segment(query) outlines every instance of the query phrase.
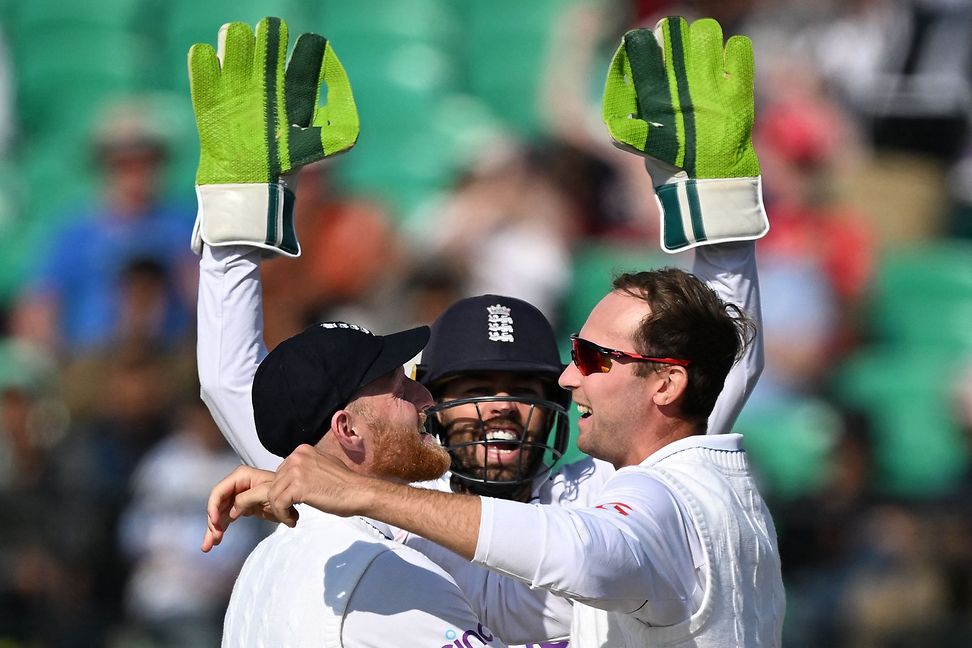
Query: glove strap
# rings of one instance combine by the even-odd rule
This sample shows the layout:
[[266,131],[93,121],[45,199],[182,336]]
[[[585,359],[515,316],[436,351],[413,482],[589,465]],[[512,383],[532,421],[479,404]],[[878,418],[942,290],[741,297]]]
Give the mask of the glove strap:
[[295,230],[293,217],[294,203],[294,193],[287,184],[281,182],[265,184],[253,183],[197,185],[198,210],[192,238],[192,250],[201,255],[203,243],[212,246],[247,245],[262,248],[277,254],[293,257],[300,256],[300,249]]
[[769,231],[769,225],[762,199],[761,176],[749,178],[706,179],[687,179],[654,187],[662,215],[661,244],[664,251],[670,253],[678,252],[698,246],[726,242],[759,239]]

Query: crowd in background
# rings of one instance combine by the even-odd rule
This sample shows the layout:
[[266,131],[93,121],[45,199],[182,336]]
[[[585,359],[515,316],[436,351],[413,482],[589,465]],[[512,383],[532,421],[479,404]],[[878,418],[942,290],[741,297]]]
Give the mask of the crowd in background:
[[[312,3],[292,0],[239,9],[283,15],[293,30],[329,34],[348,69],[363,118],[360,149],[302,171],[296,217],[303,256],[264,263],[265,337],[269,348],[314,321],[342,318],[384,332],[431,321],[458,297],[490,292],[520,297],[538,305],[566,341],[609,285],[611,272],[649,265],[690,265],[687,258],[658,253],[658,216],[648,177],[637,157],[613,149],[599,120],[598,97],[606,65],[624,30],[670,14],[717,17],[727,33],[745,33],[754,41],[757,69],[756,143],[771,231],[758,245],[766,359],[765,372],[735,429],[744,433],[778,528],[788,600],[784,644],[793,647],[972,646],[972,22],[972,0],[759,1],[547,0],[527,92],[463,93],[398,101],[356,61],[354,36],[376,26],[380,9],[484,19],[492,3],[451,0],[369,0],[358,7],[361,25],[314,24]],[[248,519],[211,555],[199,552],[208,489],[238,462],[198,398],[194,353],[196,258],[188,248],[195,210],[188,151],[157,93],[108,98],[56,146],[75,166],[52,175],[7,172],[33,160],[46,135],[27,108],[14,26],[26,17],[4,7],[5,62],[0,80],[0,431],[0,647],[207,646],[218,644],[224,607],[240,564],[269,527]],[[500,2],[494,18],[503,37],[522,28],[531,3]],[[416,55],[398,73],[413,90],[438,59]],[[514,78],[517,67],[494,50],[499,72],[467,71],[471,78]],[[99,0],[105,11],[157,4],[147,0]],[[213,41],[219,22],[237,18],[230,3],[214,24],[195,25]],[[393,108],[385,122],[368,96],[372,86]],[[61,120],[72,112],[47,106]],[[88,193],[69,193],[83,181]]]

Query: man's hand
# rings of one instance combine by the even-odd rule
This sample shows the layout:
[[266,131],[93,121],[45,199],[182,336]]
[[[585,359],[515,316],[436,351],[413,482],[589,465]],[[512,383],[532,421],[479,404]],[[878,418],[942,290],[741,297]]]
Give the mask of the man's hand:
[[276,474],[245,467],[239,468],[216,487],[210,499],[210,527],[203,545],[204,551],[218,542],[226,525],[241,515],[254,515],[294,526],[297,518],[295,504],[305,504],[331,514],[341,516],[365,515],[428,538],[468,559],[474,556],[478,537],[481,511],[480,497],[439,492],[358,474],[335,457],[305,444],[296,448],[278,468]]
[[[294,504],[303,503],[335,515],[346,517],[362,513],[366,509],[369,499],[369,487],[378,486],[383,482],[354,473],[337,458],[320,452],[310,445],[304,444],[297,447],[278,468],[266,498],[267,511],[274,519],[286,523]],[[253,509],[263,505],[260,492],[250,491],[237,498],[237,506]]]
[[754,57],[750,39],[733,35],[724,46],[722,29],[714,19],[701,19],[689,25],[683,18],[671,17],[660,21],[654,30],[640,29],[627,32],[610,65],[604,92],[602,116],[616,145],[645,157],[663,214],[662,248],[670,253],[703,244],[761,238],[769,228],[762,204],[759,163],[751,140],[754,117]]
[[298,513],[293,509],[282,511],[280,517],[270,512],[268,500],[268,492],[274,476],[273,472],[261,470],[247,466],[240,466],[215,486],[210,493],[207,508],[207,529],[201,546],[202,552],[207,552],[220,543],[226,530],[231,523],[242,516],[256,516],[264,519],[283,522],[292,527],[296,524]]

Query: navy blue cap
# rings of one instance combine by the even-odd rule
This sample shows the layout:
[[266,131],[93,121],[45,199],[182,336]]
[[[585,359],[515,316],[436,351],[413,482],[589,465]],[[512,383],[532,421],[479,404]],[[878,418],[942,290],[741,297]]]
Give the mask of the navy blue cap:
[[316,444],[329,429],[331,416],[346,405],[357,390],[409,361],[423,349],[429,339],[430,329],[424,326],[384,336],[376,335],[362,327],[342,322],[323,322],[312,326],[279,344],[261,362],[255,374],[252,390],[252,400],[257,434],[264,447],[277,456],[286,457],[301,443]]
[[532,373],[556,380],[563,368],[555,335],[546,317],[533,305],[516,298],[488,294],[460,300],[445,310],[433,324],[431,338],[423,353],[417,374],[418,381],[430,386],[454,374],[480,371],[503,371]]

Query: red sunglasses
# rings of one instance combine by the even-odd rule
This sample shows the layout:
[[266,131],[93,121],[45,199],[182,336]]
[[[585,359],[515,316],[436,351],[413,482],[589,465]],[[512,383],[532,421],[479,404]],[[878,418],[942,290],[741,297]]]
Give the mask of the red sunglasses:
[[617,359],[625,358],[631,360],[673,365],[687,367],[691,362],[687,360],[663,357],[653,357],[622,351],[601,346],[572,334],[570,338],[572,344],[571,355],[572,360],[582,375],[587,376],[594,373],[606,373],[610,371],[612,364],[612,358]]

